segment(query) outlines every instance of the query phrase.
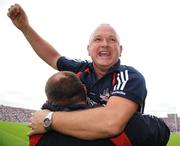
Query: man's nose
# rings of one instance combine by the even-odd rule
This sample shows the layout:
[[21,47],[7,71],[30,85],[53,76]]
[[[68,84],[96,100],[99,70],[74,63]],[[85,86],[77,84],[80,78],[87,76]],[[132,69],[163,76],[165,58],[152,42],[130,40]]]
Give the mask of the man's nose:
[[103,39],[102,44],[103,46],[107,46],[108,45],[108,41],[105,39]]

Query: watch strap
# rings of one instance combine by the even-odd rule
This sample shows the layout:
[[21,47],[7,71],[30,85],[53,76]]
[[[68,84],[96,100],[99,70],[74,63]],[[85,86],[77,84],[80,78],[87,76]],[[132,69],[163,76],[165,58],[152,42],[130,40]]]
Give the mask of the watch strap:
[[50,123],[47,127],[47,125],[44,125],[44,128],[48,131],[52,130],[51,123],[52,125],[52,118],[53,112],[49,112],[47,116],[45,117],[44,121],[48,119]]

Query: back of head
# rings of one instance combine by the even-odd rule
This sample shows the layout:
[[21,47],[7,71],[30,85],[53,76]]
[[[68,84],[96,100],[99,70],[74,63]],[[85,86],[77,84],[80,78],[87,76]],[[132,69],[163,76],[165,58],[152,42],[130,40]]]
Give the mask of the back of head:
[[79,102],[85,102],[86,100],[86,93],[84,85],[82,83],[78,77],[73,72],[65,71],[60,71],[49,78],[46,84],[45,91],[49,102],[55,104],[63,105],[73,104]]

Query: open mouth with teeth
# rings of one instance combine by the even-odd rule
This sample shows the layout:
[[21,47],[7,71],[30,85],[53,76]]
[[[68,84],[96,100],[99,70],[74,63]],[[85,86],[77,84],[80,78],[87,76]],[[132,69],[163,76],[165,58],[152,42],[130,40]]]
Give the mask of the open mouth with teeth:
[[108,51],[101,51],[97,54],[100,56],[110,56],[112,54]]

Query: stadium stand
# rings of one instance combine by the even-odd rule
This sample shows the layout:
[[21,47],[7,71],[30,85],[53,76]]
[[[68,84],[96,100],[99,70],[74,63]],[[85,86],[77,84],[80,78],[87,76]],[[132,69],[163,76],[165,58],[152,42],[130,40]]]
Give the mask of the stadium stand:
[[7,106],[1,105],[0,106],[0,119],[1,121],[5,121],[20,122],[28,122],[30,116],[33,111],[34,113],[34,110],[20,108]]
[[167,117],[161,118],[167,125],[169,128],[171,132],[179,133],[180,131],[180,116],[179,118],[177,114],[168,114]]

